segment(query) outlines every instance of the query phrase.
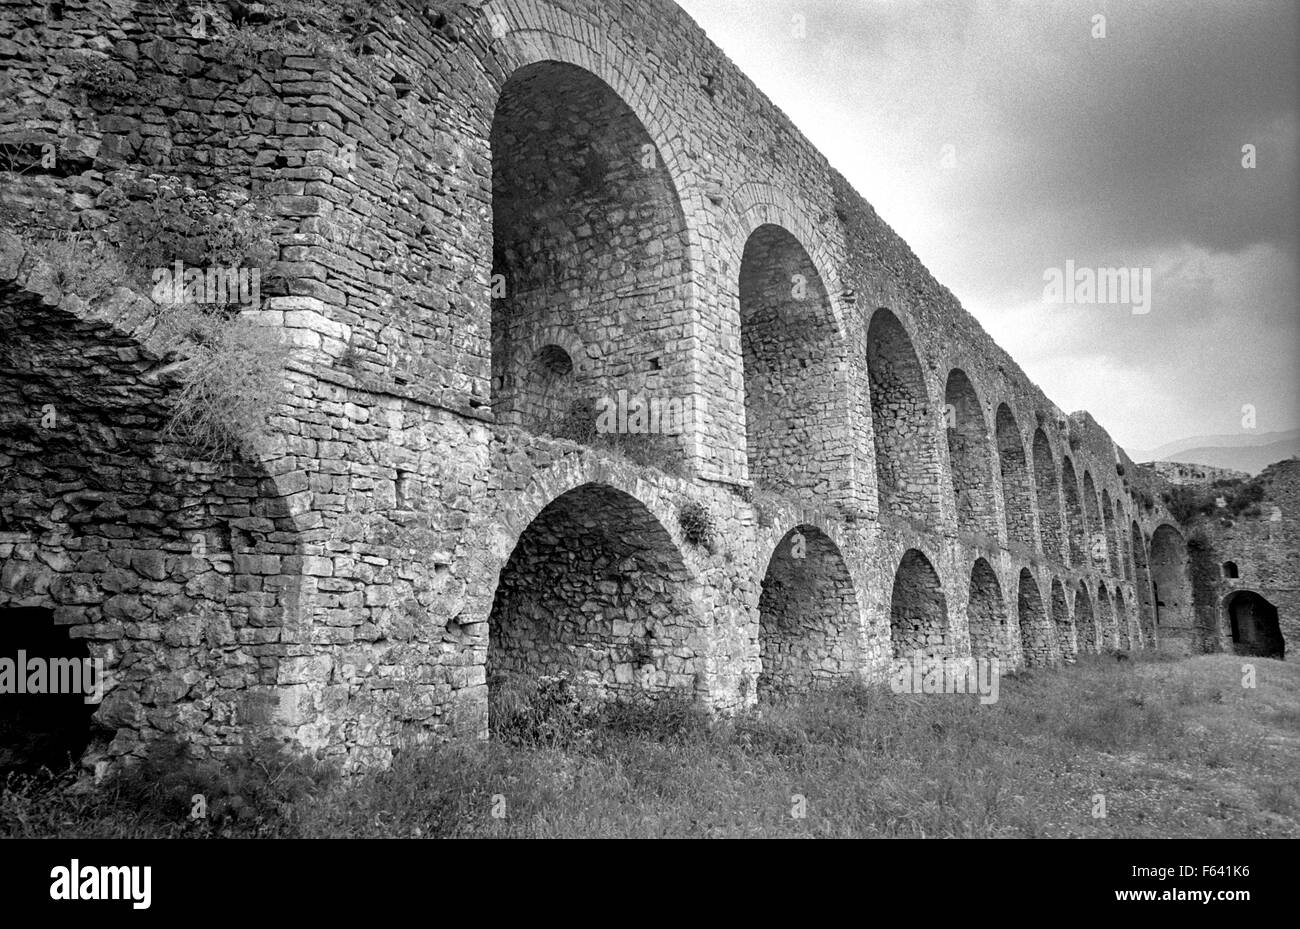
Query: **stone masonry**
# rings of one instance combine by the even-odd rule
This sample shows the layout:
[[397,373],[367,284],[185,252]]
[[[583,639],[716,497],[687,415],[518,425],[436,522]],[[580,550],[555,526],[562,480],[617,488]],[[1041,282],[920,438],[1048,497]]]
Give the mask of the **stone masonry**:
[[[385,764],[403,745],[488,734],[492,689],[512,676],[563,675],[602,699],[684,692],[721,713],[844,679],[878,680],[912,651],[1048,666],[1078,652],[1157,645],[1163,629],[1196,625],[1186,537],[1160,499],[1161,480],[1135,466],[1088,414],[1061,412],[800,133],[670,0],[512,0],[380,3],[337,52],[273,45],[234,55],[235,9],[164,2],[77,0],[45,5],[0,0],[0,204],[0,612],[39,609],[110,668],[115,684],[93,720],[101,733],[86,759],[113,761],[173,735],[217,751],[259,731],[353,768]],[[158,308],[138,287],[83,294],[40,241],[73,230],[88,243],[121,246],[120,221],[142,178],[172,177],[210,196],[270,204],[272,249],[261,304],[242,311],[290,349],[269,434],[216,461],[171,442],[163,426],[177,402],[176,364],[155,337]],[[679,429],[610,438],[588,428],[591,406],[619,394],[688,411]],[[1252,535],[1229,545],[1243,564],[1263,563]],[[1295,589],[1293,563],[1265,587]]]

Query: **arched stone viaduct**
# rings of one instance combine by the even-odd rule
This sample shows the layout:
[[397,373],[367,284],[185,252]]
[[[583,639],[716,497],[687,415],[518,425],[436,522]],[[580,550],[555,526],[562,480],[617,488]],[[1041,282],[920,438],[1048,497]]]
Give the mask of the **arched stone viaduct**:
[[[354,764],[381,763],[403,742],[487,732],[490,676],[566,672],[604,694],[686,691],[722,711],[840,679],[878,679],[897,655],[998,656],[1012,666],[1051,665],[1082,651],[1151,646],[1157,638],[1155,580],[1169,616],[1190,608],[1184,546],[1172,518],[1139,500],[1139,470],[1086,413],[1063,414],[1023,373],[852,188],[672,2],[491,0],[424,12],[416,2],[368,39],[367,69],[348,59],[263,58],[251,74],[223,62],[215,47],[133,4],[102,3],[97,18],[15,24],[13,67],[28,78],[19,102],[34,113],[59,111],[58,145],[88,152],[84,172],[6,180],[39,204],[33,216],[102,228],[119,171],[175,173],[206,189],[218,180],[274,197],[282,287],[257,314],[295,347],[272,442],[229,463],[194,462],[156,437],[169,397],[150,345],[150,303],[122,292],[90,302],[52,286],[48,264],[12,234],[0,241],[5,484],[0,489],[0,607],[45,608],[114,669],[118,683],[98,714],[119,756],[166,732],[221,746],[255,723]],[[69,90],[49,49],[85,46],[97,35],[156,88],[150,99],[96,107]],[[606,435],[580,414],[619,396],[672,412],[672,428]],[[47,403],[73,412],[55,439],[32,426]]]

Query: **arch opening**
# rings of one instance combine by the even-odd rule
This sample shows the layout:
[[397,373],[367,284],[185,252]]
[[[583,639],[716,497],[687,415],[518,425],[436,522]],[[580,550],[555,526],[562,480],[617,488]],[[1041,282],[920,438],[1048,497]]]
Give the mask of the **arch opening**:
[[1122,567],[1120,563],[1119,533],[1113,505],[1108,491],[1103,489],[1101,495],[1102,499],[1101,508],[1103,516],[1106,545],[1108,552],[1108,563],[1111,576],[1117,578],[1122,576]]
[[749,475],[756,484],[780,492],[824,494],[838,487],[849,470],[848,450],[835,423],[848,402],[843,381],[843,352],[826,289],[807,251],[793,235],[779,226],[767,224],[758,227],[746,241],[739,273],[739,293]]
[[910,549],[904,555],[896,572],[891,594],[890,615],[892,649],[895,658],[911,660],[918,652],[925,658],[950,658],[952,650],[948,632],[948,620],[946,600],[939,577],[929,560],[918,550]]
[[[47,614],[80,654],[101,662],[110,683],[92,718],[90,751],[114,757],[182,728],[200,750],[238,740],[245,725],[274,722],[283,658],[300,644],[290,620],[297,614],[299,588],[289,557],[303,554],[294,517],[270,475],[242,443],[224,457],[166,432],[178,398],[174,382],[158,375],[161,360],[127,332],[44,304],[23,290],[0,284],[0,434],[5,437],[0,489],[0,607],[26,625]],[[250,662],[245,643],[277,642]]]
[[1007,533],[1009,543],[1031,549],[1036,548],[1036,537],[1031,495],[1032,494],[1023,441],[1016,420],[1008,405],[1004,403],[997,408],[996,430]]
[[[68,628],[55,625],[53,609],[30,608],[0,608],[0,661],[13,673],[0,696],[0,779],[10,773],[31,773],[44,767],[57,772],[75,765],[91,741],[95,705],[86,701],[94,692],[95,678],[85,640],[69,638]],[[20,676],[24,692],[16,692]]]
[[1095,616],[1090,595],[1085,584],[1081,583],[1075,594],[1074,608],[1077,652],[1093,654],[1098,653],[1100,640]]
[[690,577],[676,543],[645,505],[630,495],[605,485],[589,483],[559,496],[545,507],[522,533],[500,574],[489,619],[487,666],[490,728],[501,722],[497,708],[514,687],[545,677],[563,677],[584,700],[598,701],[694,690],[696,679],[695,626]]
[[1062,499],[1057,469],[1051,446],[1042,427],[1035,430],[1032,446],[1034,481],[1037,493],[1041,535],[1044,554],[1051,559],[1059,558],[1067,562],[1069,558],[1069,545],[1063,525]]
[[1073,658],[1078,650],[1075,628],[1071,618],[1065,587],[1059,579],[1053,579],[1051,587],[1051,612],[1052,622],[1056,632],[1056,638],[1059,652],[1062,658]]
[[858,603],[847,566],[836,544],[817,528],[804,525],[787,532],[772,555],[762,582],[759,607],[759,648],[761,667],[757,685],[760,698],[806,692],[813,688],[852,676],[857,668],[861,624]]
[[1117,639],[1118,633],[1113,600],[1105,584],[1099,584],[1096,596],[1098,650],[1103,650],[1117,648]]
[[872,317],[867,336],[867,355],[874,437],[878,492],[882,514],[934,524],[937,520],[939,465],[936,452],[933,417],[920,361],[902,323],[888,310],[878,309]]
[[952,369],[945,388],[946,432],[959,532],[971,533],[996,538],[997,532],[994,497],[991,489],[992,469],[987,423],[973,385],[962,369]]
[[998,659],[1008,667],[1013,659],[1006,604],[994,570],[987,560],[979,557],[973,566],[970,578],[967,613],[971,656],[977,659]]
[[[496,422],[591,444],[625,432],[660,447],[665,459],[681,460],[685,452],[685,416],[652,416],[656,408],[680,409],[687,399],[687,324],[680,311],[691,285],[684,214],[667,167],[643,124],[614,90],[590,72],[570,64],[547,60],[520,68],[507,79],[498,99],[491,130],[493,229],[493,294],[491,320],[491,405]],[[565,332],[567,344],[578,347],[565,389],[555,390],[556,356],[548,347],[554,332]],[[598,421],[599,412],[619,408],[617,418]]]
[[1051,628],[1038,585],[1029,569],[1022,569],[1019,575],[1017,600],[1018,606],[1018,621],[1023,659],[1026,667],[1036,667],[1050,665],[1055,659]]
[[1285,640],[1280,627],[1277,607],[1265,598],[1254,591],[1238,591],[1228,597],[1225,604],[1229,620],[1231,640],[1234,653],[1240,655],[1285,659]]
[[1088,562],[1087,526],[1084,510],[1082,505],[1077,475],[1069,456],[1064,456],[1062,467],[1062,486],[1066,509],[1066,517],[1069,546],[1070,564],[1075,567],[1084,567]]
[[1091,565],[1099,571],[1104,571],[1109,561],[1109,550],[1111,546],[1108,542],[1101,514],[1098,495],[1090,472],[1085,469],[1083,477],[1083,505],[1085,510],[1088,552]]

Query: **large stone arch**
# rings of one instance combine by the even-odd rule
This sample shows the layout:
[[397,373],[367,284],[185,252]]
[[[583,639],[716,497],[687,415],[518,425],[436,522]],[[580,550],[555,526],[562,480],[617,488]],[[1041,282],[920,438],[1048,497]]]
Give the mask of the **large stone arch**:
[[101,661],[111,686],[91,717],[85,761],[111,760],[139,751],[144,743],[178,733],[199,750],[217,749],[263,733],[296,737],[296,726],[308,722],[294,707],[309,633],[311,589],[304,581],[307,548],[297,516],[304,508],[288,494],[306,487],[279,437],[254,446],[238,435],[233,455],[215,458],[166,433],[179,393],[177,360],[166,353],[155,304],[123,287],[91,302],[60,290],[51,266],[11,235],[0,238],[0,432],[6,437],[0,452],[0,612],[59,627],[62,641],[82,642],[87,657]]
[[953,491],[959,532],[978,534],[994,540],[997,536],[996,504],[992,487],[993,475],[988,424],[974,384],[961,368],[952,368],[945,386],[946,431]]
[[952,650],[947,603],[939,576],[929,559],[918,549],[908,549],[902,557],[894,576],[890,600],[890,626],[893,655],[897,659],[910,659],[918,653],[926,657],[950,657]]
[[1077,651],[1083,653],[1095,654],[1099,651],[1101,639],[1099,633],[1091,595],[1086,583],[1081,581],[1075,592],[1074,611]]
[[1007,605],[995,571],[990,563],[984,558],[977,558],[972,568],[970,577],[967,610],[971,657],[978,659],[997,659],[1007,668],[1014,660],[1014,651],[1012,647],[1012,633],[1008,624]]
[[[585,70],[613,91],[648,135],[655,167],[669,179],[682,213],[681,254],[686,267],[675,303],[668,307],[683,333],[682,363],[671,369],[663,357],[645,359],[655,373],[647,375],[645,389],[671,392],[689,403],[686,431],[677,442],[686,456],[705,472],[735,479],[744,474],[742,396],[730,373],[716,363],[718,336],[704,321],[716,305],[715,288],[703,260],[707,251],[700,218],[712,215],[707,186],[670,107],[661,99],[643,61],[634,57],[635,44],[613,16],[588,17],[548,3],[517,0],[492,0],[482,8],[491,32],[495,68],[488,72],[489,90],[499,94],[520,69],[539,64],[564,64]],[[735,407],[727,402],[705,404],[702,398],[735,397]],[[497,102],[490,100],[487,112],[490,119]],[[637,156],[644,159],[649,152],[643,149]]]
[[1040,427],[1035,430],[1032,443],[1032,456],[1043,550],[1046,557],[1054,560],[1058,558],[1069,563],[1069,543],[1063,526],[1062,499],[1056,463],[1046,432]]
[[923,369],[907,330],[891,311],[881,307],[872,316],[867,335],[867,355],[871,407],[874,430],[876,474],[881,514],[936,525],[939,516],[938,493],[940,464],[937,456],[935,411],[930,402]]
[[1019,572],[1017,590],[1017,613],[1023,659],[1026,667],[1050,666],[1056,659],[1056,651],[1053,645],[1052,626],[1037,582],[1029,568],[1024,568]]
[[761,669],[758,680],[759,698],[805,692],[815,687],[852,677],[859,667],[863,616],[847,565],[836,543],[817,527],[805,524],[793,528],[782,537],[769,559],[762,582],[759,609],[759,650]]
[[[690,369],[692,317],[689,296],[693,284],[685,214],[672,175],[659,158],[655,141],[631,107],[611,86],[583,67],[556,61],[540,61],[517,68],[503,84],[492,123],[493,272],[502,283],[492,302],[492,402],[495,421],[580,441],[595,442],[601,432],[632,433],[665,446],[664,455],[686,457],[694,420],[685,405],[694,399],[682,374]],[[564,327],[580,353],[568,366],[569,389],[551,393],[547,367],[525,348],[537,344],[540,334]],[[597,416],[612,407],[631,415]]]
[[1032,499],[1033,492],[1028,471],[1023,440],[1016,419],[1009,406],[1005,403],[999,405],[996,415],[996,430],[1007,536],[1009,544],[1021,546],[1031,550],[1037,548]]
[[507,693],[515,680],[563,676],[586,698],[596,700],[678,692],[693,693],[702,682],[703,657],[694,580],[676,540],[644,501],[607,483],[587,482],[555,496],[527,523],[499,574],[488,622],[487,670],[489,695]]
[[1062,477],[1061,482],[1065,504],[1066,519],[1069,542],[1069,563],[1076,568],[1086,567],[1090,562],[1088,535],[1085,512],[1081,501],[1079,480],[1071,459],[1067,454],[1062,460]]
[[1162,649],[1189,652],[1197,648],[1198,635],[1193,602],[1193,594],[1186,541],[1180,531],[1170,524],[1164,522],[1153,531],[1150,548],[1150,567],[1154,605],[1154,616],[1157,641]]
[[739,266],[738,291],[749,476],[757,486],[798,497],[849,500],[855,496],[855,432],[851,425],[846,347],[838,317],[819,269],[799,239],[779,224],[758,224],[746,241]]

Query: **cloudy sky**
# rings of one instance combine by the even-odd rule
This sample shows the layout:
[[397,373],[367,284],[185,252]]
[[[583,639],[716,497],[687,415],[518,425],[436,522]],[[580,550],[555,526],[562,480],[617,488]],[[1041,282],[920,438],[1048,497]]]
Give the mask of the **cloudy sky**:
[[[1243,432],[1243,405],[1253,405],[1259,432],[1300,427],[1300,330],[1297,294],[1297,3],[1293,0],[1068,0],[678,0],[710,36],[809,137],[1061,408],[1089,410],[1125,448],[1145,449],[1193,435]],[[1149,268],[1153,279],[1149,313],[1134,313],[1130,306],[1054,304],[1044,301],[1045,272],[1069,260],[1078,268]],[[1243,168],[1245,145],[1255,146],[1256,168]],[[1097,14],[1104,15],[1105,38],[1094,38]]]

